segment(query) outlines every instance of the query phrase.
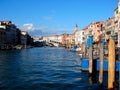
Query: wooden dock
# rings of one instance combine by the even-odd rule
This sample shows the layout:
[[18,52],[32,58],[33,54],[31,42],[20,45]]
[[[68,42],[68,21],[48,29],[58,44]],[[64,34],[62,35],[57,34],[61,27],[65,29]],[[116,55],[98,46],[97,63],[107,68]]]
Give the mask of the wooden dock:
[[[82,63],[81,68],[82,71],[89,71],[89,59],[82,59]],[[93,62],[95,68],[93,69],[96,69],[98,72],[100,69],[100,60],[98,59],[94,59]],[[104,60],[103,67],[103,71],[108,71],[108,60]],[[116,61],[116,69],[115,67],[116,71],[116,72],[120,71],[120,66],[119,68],[120,64],[120,61]]]

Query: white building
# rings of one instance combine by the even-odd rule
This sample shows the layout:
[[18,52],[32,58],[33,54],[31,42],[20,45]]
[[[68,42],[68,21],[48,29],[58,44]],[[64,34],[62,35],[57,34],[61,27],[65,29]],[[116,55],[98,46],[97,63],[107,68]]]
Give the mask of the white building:
[[53,36],[44,36],[43,39],[44,41],[49,42],[53,42],[62,43],[62,35],[57,35]]
[[55,36],[44,36],[43,39],[44,41],[49,42],[55,40]]
[[57,37],[57,41],[58,43],[62,43],[62,35],[58,35]]
[[77,45],[81,46],[85,39],[84,35],[84,31],[82,30],[80,30],[76,32],[75,37],[75,45]]

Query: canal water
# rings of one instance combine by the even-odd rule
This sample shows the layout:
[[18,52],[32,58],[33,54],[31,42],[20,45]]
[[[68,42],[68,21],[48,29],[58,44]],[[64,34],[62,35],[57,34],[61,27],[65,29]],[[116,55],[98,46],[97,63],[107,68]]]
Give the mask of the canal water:
[[69,50],[62,48],[31,48],[29,49],[16,50],[4,51],[0,51],[0,90],[44,90],[106,90],[107,88],[107,74],[104,75],[104,83],[102,88],[99,87],[98,80],[98,76],[95,81],[91,81],[89,78],[89,76],[88,72],[81,72],[81,62],[80,58],[77,53],[73,52],[70,52]]

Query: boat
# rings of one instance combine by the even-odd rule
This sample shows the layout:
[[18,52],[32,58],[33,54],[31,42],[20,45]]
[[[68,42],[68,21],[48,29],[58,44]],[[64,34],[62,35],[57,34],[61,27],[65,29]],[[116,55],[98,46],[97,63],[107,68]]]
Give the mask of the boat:
[[15,49],[22,49],[24,47],[22,45],[18,45],[13,48]]
[[81,48],[77,46],[72,47],[74,48],[70,48],[70,51],[77,52],[81,51]]

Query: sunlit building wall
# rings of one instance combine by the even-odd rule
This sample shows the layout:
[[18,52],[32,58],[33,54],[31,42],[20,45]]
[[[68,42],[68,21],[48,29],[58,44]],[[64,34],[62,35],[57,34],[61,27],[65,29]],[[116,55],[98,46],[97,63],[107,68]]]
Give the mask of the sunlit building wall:
[[118,23],[118,47],[120,47],[120,0],[118,0],[118,18],[119,16]]

